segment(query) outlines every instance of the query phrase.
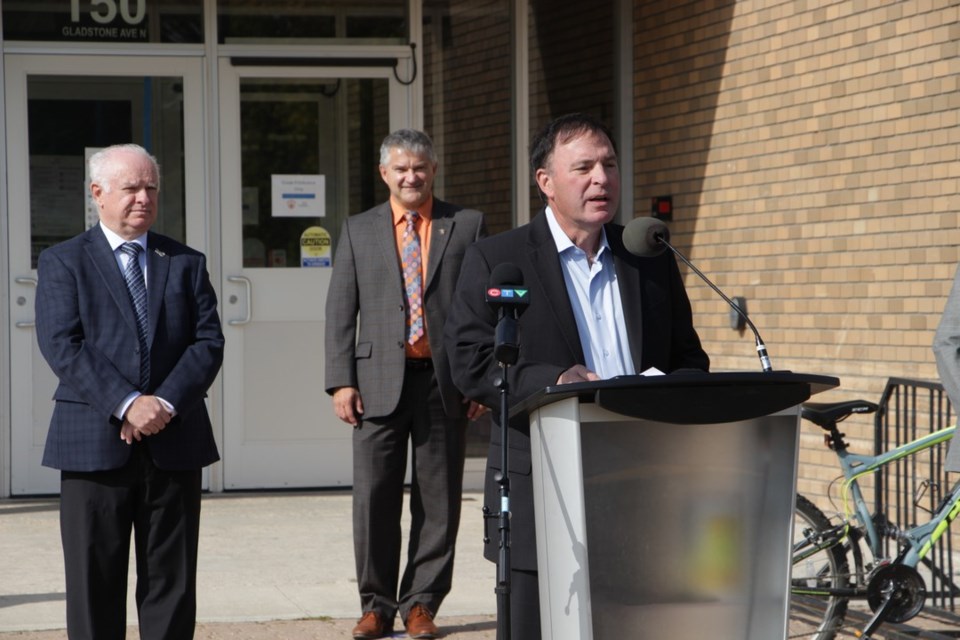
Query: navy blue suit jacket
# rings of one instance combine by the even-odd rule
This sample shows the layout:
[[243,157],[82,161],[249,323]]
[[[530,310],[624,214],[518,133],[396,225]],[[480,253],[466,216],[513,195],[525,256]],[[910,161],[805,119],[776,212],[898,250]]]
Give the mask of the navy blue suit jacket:
[[[120,423],[112,414],[120,402],[138,387],[139,371],[138,339],[134,312],[118,263],[99,224],[84,233],[40,253],[36,305],[36,331],[40,350],[60,381],[54,396],[55,404],[42,464],[67,471],[94,471],[121,468],[130,457],[131,447],[120,438]],[[147,267],[151,379],[145,393],[159,396],[174,405],[177,414],[162,432],[143,439],[156,466],[169,470],[198,469],[219,459],[204,399],[222,364],[224,342],[217,310],[217,302],[202,254],[170,238],[150,232],[147,238]]]

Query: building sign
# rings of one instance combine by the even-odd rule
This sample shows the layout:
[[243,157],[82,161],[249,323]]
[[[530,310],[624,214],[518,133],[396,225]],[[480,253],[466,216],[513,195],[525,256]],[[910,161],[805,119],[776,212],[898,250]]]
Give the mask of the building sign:
[[100,40],[118,41],[119,40],[148,41],[148,31],[143,21],[146,16],[146,0],[92,0],[86,12],[81,13],[81,0],[70,0],[70,25],[64,26],[63,35],[67,38],[87,39],[91,37]]
[[30,2],[3,3],[3,30],[5,40],[133,43],[137,42],[198,43],[203,42],[202,3],[193,3],[176,0],[34,0]]

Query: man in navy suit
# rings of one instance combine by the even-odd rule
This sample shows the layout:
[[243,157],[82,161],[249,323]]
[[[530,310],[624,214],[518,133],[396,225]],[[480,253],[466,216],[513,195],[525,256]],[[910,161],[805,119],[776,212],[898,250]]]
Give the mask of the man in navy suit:
[[90,189],[99,211],[100,223],[76,237],[40,253],[35,327],[41,352],[60,381],[42,464],[61,470],[61,534],[65,563],[68,637],[72,640],[116,640],[126,636],[126,593],[130,537],[134,531],[137,569],[136,599],[141,640],[187,640],[193,637],[196,611],[196,576],[202,467],[219,459],[204,399],[222,364],[224,341],[204,255],[170,238],[149,231],[157,216],[159,170],[155,159],[138,145],[117,145],[98,152],[89,160]]

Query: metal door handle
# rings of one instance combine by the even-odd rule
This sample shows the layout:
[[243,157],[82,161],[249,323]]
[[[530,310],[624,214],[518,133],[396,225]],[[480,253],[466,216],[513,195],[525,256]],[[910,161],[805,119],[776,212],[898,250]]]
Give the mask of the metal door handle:
[[252,318],[252,284],[250,280],[243,276],[228,276],[227,279],[229,282],[240,283],[244,285],[246,289],[245,316],[240,319],[232,319],[227,322],[232,326],[238,326],[246,324],[250,322]]
[[[25,285],[29,285],[36,287],[38,283],[38,279],[31,277],[15,277],[15,284]],[[15,327],[25,329],[35,327],[35,321],[20,321],[15,323]]]

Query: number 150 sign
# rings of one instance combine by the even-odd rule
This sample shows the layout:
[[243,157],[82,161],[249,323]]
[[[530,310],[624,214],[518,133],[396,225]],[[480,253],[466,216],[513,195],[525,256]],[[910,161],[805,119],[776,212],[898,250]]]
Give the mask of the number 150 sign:
[[[113,22],[119,13],[124,22],[129,25],[136,25],[144,20],[146,13],[146,0],[89,0],[92,8],[89,14],[91,19],[100,24],[109,24]],[[80,0],[71,0],[71,22],[80,22]],[[133,11],[130,10],[133,4]]]

